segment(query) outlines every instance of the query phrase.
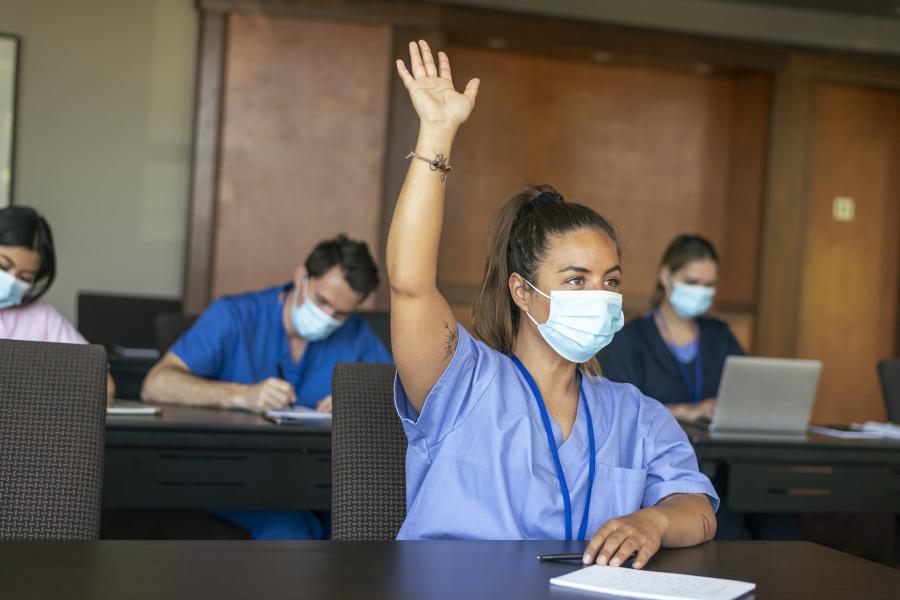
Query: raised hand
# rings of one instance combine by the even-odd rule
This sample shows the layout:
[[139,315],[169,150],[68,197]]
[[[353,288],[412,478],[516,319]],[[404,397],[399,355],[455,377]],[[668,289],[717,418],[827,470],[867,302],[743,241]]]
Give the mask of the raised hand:
[[412,75],[407,69],[402,59],[396,61],[397,70],[410,96],[423,127],[432,127],[454,131],[467,120],[474,106],[480,81],[476,78],[469,81],[463,93],[458,92],[454,89],[448,56],[442,52],[437,53],[439,65],[436,65],[430,48],[424,40],[409,43]]

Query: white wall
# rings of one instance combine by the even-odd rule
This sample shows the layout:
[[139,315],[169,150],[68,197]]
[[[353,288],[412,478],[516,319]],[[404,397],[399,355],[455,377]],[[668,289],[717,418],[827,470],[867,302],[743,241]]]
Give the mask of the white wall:
[[96,290],[180,296],[187,201],[197,23],[193,0],[1,0],[0,5],[0,31],[22,35],[14,204],[32,205],[46,216],[54,232],[59,262],[59,277],[46,298],[73,321],[78,290]]

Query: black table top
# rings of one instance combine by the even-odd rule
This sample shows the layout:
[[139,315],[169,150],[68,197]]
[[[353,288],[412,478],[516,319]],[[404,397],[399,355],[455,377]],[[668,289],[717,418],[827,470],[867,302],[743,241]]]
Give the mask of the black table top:
[[[180,598],[226,600],[234,598],[437,599],[519,598],[594,598],[599,596],[549,586],[549,579],[577,569],[578,565],[539,563],[535,557],[541,553],[581,550],[581,544],[556,542],[187,542],[99,541],[91,542],[0,542],[0,589],[5,598],[119,599]],[[900,585],[899,571],[805,542],[713,542],[694,548],[662,551],[650,562],[650,569],[753,581],[757,584],[756,599],[896,598]]]

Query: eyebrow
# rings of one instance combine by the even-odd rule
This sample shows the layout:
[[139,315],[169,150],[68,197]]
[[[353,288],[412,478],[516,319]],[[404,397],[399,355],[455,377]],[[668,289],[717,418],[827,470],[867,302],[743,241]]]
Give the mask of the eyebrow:
[[[559,270],[558,272],[561,273],[568,271],[573,271],[579,273],[591,274],[591,270],[583,267],[578,267],[573,265],[569,265]],[[621,266],[617,264],[610,268],[605,271],[604,276],[608,275],[616,271],[621,272]]]

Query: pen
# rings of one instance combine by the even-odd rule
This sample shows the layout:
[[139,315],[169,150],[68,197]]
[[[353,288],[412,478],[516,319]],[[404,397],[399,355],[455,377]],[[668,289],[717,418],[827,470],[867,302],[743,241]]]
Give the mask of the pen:
[[577,561],[581,562],[583,558],[583,553],[563,553],[559,554],[548,554],[540,555],[536,558],[540,561],[545,562]]
[[285,380],[286,380],[285,373],[283,367],[281,363],[277,363],[277,372],[280,379]]

